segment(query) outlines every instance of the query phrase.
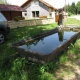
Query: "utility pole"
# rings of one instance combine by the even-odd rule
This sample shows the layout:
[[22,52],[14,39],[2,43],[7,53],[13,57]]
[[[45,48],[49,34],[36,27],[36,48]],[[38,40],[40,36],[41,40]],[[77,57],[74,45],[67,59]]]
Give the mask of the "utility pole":
[[66,0],[65,0],[64,9],[64,19],[66,19]]
[[66,14],[66,0],[65,1],[65,8],[64,6],[65,9],[64,10]]

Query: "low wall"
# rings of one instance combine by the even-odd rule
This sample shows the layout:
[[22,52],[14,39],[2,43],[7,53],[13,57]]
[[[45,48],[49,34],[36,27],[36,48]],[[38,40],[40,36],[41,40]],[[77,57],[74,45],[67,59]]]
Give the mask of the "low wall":
[[54,23],[54,19],[52,18],[48,18],[46,19],[36,19],[26,20],[22,20],[15,22],[17,21],[9,21],[9,25],[11,29],[14,28],[27,26],[33,26],[38,25],[47,24]]

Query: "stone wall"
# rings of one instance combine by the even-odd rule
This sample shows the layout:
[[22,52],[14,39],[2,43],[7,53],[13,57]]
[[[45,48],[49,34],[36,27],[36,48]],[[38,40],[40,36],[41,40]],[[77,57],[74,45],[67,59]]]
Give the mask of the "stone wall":
[[54,23],[54,19],[52,18],[48,18],[46,19],[36,19],[26,20],[14,21],[9,21],[9,25],[11,29],[14,28],[27,26],[33,26],[38,25],[47,24]]

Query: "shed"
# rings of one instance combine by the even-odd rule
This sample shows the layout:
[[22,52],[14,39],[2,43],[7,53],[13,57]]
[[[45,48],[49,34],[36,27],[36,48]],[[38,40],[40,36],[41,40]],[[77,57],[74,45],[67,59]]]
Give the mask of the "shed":
[[16,5],[12,5],[4,4],[0,4],[0,12],[5,16],[8,21],[10,21],[14,19],[14,17],[21,16],[22,16],[22,12],[24,12],[26,11],[22,8]]

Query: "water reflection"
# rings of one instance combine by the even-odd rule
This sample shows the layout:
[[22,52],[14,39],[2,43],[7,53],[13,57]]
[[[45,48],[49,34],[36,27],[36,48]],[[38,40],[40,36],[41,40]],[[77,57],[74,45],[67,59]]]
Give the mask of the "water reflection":
[[[32,43],[35,47],[40,41],[40,43],[45,44],[44,39],[45,38],[40,38],[42,39],[38,39],[34,41],[34,40],[29,42],[26,44],[28,48],[29,50]],[[64,32],[65,31],[62,30],[58,31],[58,38],[61,43],[63,40]]]
[[59,41],[63,42],[61,41],[63,41],[64,31],[63,30],[59,30],[58,33]]
[[39,43],[37,42],[42,42],[40,43],[44,44],[44,40],[43,42],[44,38],[40,38],[42,39],[38,39],[34,41],[34,40],[27,43],[26,44],[28,49],[30,49],[31,45],[33,44],[35,46]]
[[61,30],[62,31],[57,32],[57,33],[46,36],[42,38],[31,41],[29,41],[29,42],[24,44],[20,46],[19,47],[23,49],[32,51],[37,52],[43,54],[47,54],[45,55],[49,54],[55,50],[58,46],[62,44],[76,33],[76,32],[69,31],[71,32],[69,32]]

